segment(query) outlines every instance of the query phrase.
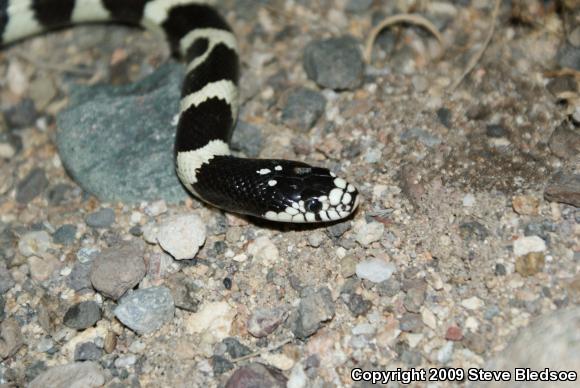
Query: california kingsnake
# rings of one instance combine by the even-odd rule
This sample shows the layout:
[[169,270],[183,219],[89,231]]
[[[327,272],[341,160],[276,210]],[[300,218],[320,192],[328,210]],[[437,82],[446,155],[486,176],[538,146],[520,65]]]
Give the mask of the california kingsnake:
[[173,54],[183,59],[187,65],[187,74],[183,83],[180,113],[176,137],[175,154],[177,173],[184,185],[195,195],[207,203],[228,211],[250,215],[281,222],[321,222],[337,220],[347,217],[357,208],[359,197],[356,188],[326,169],[314,167],[295,161],[239,158],[232,156],[228,145],[238,113],[238,85],[239,70],[236,39],[227,23],[209,4],[211,0],[0,0],[0,45],[51,29],[86,22],[119,22],[141,26],[162,36],[168,41]]

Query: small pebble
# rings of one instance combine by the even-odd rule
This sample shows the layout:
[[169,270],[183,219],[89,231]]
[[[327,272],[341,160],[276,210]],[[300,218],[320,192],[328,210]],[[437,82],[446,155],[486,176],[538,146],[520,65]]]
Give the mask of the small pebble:
[[100,365],[96,362],[90,361],[84,362],[77,362],[69,364],[54,366],[43,372],[34,379],[27,387],[31,388],[64,387],[82,387],[90,388],[103,386],[105,383],[105,373]]
[[115,221],[115,214],[113,209],[108,208],[104,208],[88,215],[85,220],[86,224],[90,227],[99,229],[100,228],[109,228]]
[[450,341],[461,341],[463,338],[463,334],[461,329],[457,326],[449,326],[447,330],[444,338]]
[[544,240],[537,236],[525,236],[521,237],[514,241],[513,248],[515,256],[523,256],[529,253],[534,252],[543,252],[547,250],[546,244]]
[[451,128],[451,123],[452,115],[451,111],[447,108],[439,108],[436,113],[439,120],[445,127],[450,128]]
[[74,352],[74,361],[95,361],[100,359],[103,354],[103,350],[94,343],[92,342],[85,342],[77,345]]
[[472,194],[467,194],[463,197],[463,201],[462,202],[464,207],[472,207],[475,205],[476,201],[475,196]]
[[231,376],[225,384],[225,388],[238,388],[259,387],[282,388],[286,388],[287,379],[281,371],[263,364],[257,363],[250,363],[250,364],[239,367]]
[[47,256],[49,250],[52,247],[50,235],[45,231],[33,231],[25,234],[21,237],[18,243],[18,248],[20,253],[24,256],[29,257],[33,255],[43,257]]
[[275,244],[271,241],[269,237],[265,236],[260,236],[253,241],[249,244],[247,249],[247,253],[254,256],[254,260],[255,259],[264,264],[270,264],[278,262],[279,258],[279,253],[278,249]]
[[73,244],[76,238],[77,228],[75,225],[69,224],[65,224],[57,229],[53,235],[53,242],[56,244],[68,246]]
[[101,311],[99,305],[93,301],[84,301],[86,302],[81,302],[70,307],[67,311],[63,319],[63,323],[67,326],[74,329],[81,330],[95,325],[97,321],[101,319]]
[[49,183],[44,170],[40,168],[35,168],[20,182],[18,183],[16,191],[16,201],[21,204],[28,204],[43,192],[47,188]]
[[401,331],[405,332],[414,333],[418,333],[422,331],[424,326],[423,325],[423,321],[420,314],[406,312],[408,313],[404,313],[399,322],[399,326]]
[[314,232],[309,234],[308,237],[308,241],[309,245],[315,248],[321,247],[320,246],[324,240],[324,235],[321,233],[316,231]]
[[367,10],[372,4],[374,0],[349,0],[345,7],[345,11],[355,13],[363,12]]
[[369,312],[372,307],[372,302],[364,298],[360,295],[355,293],[351,293],[353,294],[346,295],[346,304],[349,310],[354,317],[365,316]]
[[146,274],[146,266],[143,258],[145,245],[141,240],[134,240],[130,242],[123,242],[122,245],[109,248],[100,253],[93,261],[90,277],[93,287],[106,296],[115,300],[122,296],[126,291],[132,288],[140,282]]
[[129,355],[124,355],[119,357],[116,359],[114,364],[116,368],[125,368],[133,366],[136,362],[137,361],[137,357],[133,354],[127,354]]
[[4,319],[0,324],[0,360],[4,360],[9,357],[13,356],[24,344],[24,338],[23,338],[20,326],[16,320],[12,318]]
[[354,228],[355,238],[364,248],[374,242],[378,241],[382,238],[385,228],[383,224],[375,221],[368,223],[367,224],[364,220],[360,220],[355,223]]
[[238,120],[232,136],[231,145],[232,149],[242,151],[247,157],[254,158],[258,157],[262,149],[263,143],[263,138],[261,129],[258,127],[245,122],[241,120]]
[[324,322],[333,318],[335,314],[334,302],[330,291],[327,287],[323,287],[317,290],[311,289],[306,290],[305,296],[301,298],[297,311],[293,315],[292,324],[292,331],[297,338],[304,339],[312,335],[318,331]]
[[461,303],[462,306],[469,310],[476,310],[481,309],[484,305],[483,301],[477,297],[475,296],[462,300]]
[[235,359],[246,356],[252,353],[251,349],[244,345],[240,343],[237,339],[232,337],[227,338],[223,339],[222,344],[224,344],[226,348],[226,353],[233,359]]
[[379,259],[370,259],[358,263],[356,266],[356,274],[359,278],[368,280],[374,283],[380,283],[385,281],[389,279],[395,271],[396,269],[395,265],[384,261]]
[[222,356],[215,355],[212,357],[211,364],[212,362],[213,373],[217,376],[218,376],[234,368],[234,364]]
[[147,241],[152,242],[158,242],[162,248],[177,260],[182,260],[191,259],[195,257],[199,249],[205,241],[206,237],[206,227],[198,215],[194,214],[185,214],[183,215],[177,215],[166,218],[155,226],[146,226],[144,229],[144,234]]
[[51,256],[45,256],[47,257],[30,256],[27,260],[30,270],[30,274],[33,280],[40,282],[48,280],[52,275],[56,271],[61,267],[62,263],[57,259]]
[[507,137],[508,133],[507,129],[503,126],[499,124],[491,124],[486,127],[486,135],[491,138],[498,138]]
[[363,80],[364,68],[364,62],[359,47],[359,43],[353,36],[345,36],[321,40],[317,40],[308,44],[304,50],[303,65],[308,77],[323,87],[337,90],[354,89],[360,86]]
[[226,301],[221,302],[206,302],[199,308],[198,312],[190,315],[186,323],[186,331],[193,334],[200,333],[213,344],[229,337],[233,321],[237,313]]
[[515,269],[516,272],[523,276],[532,276],[542,271],[544,267],[545,263],[545,257],[543,253],[539,252],[530,252],[530,253],[520,256],[516,258]]
[[260,338],[265,337],[270,334],[282,323],[286,316],[286,311],[281,308],[259,308],[251,314],[248,320],[247,327],[248,332],[255,337]]
[[521,215],[539,215],[540,200],[536,198],[531,196],[523,195],[517,195],[512,200],[512,206],[515,212]]
[[443,347],[441,347],[437,353],[437,361],[441,364],[446,364],[450,361],[453,354],[454,343],[452,341],[448,341]]
[[292,91],[287,97],[286,104],[282,112],[282,119],[287,126],[292,127],[297,127],[307,132],[317,121],[324,112],[326,105],[326,99],[322,94],[316,91],[304,88],[299,88]]
[[151,217],[156,217],[167,212],[168,208],[165,200],[159,200],[151,203],[146,206],[144,210],[147,215]]
[[347,231],[352,227],[352,222],[350,221],[346,221],[348,222],[341,222],[327,227],[326,230],[330,237],[335,238],[339,238]]
[[175,309],[173,300],[170,290],[165,287],[153,287],[145,289],[139,289],[123,297],[114,311],[115,316],[126,326],[140,334],[145,334],[153,332],[157,330],[164,324],[173,319]]

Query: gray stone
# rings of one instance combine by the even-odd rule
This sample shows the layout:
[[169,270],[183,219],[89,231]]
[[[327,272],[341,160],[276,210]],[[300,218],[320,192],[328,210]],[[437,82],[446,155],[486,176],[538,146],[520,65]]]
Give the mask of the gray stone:
[[197,311],[200,303],[201,303],[199,294],[200,288],[192,278],[180,272],[179,272],[171,276],[170,276],[166,283],[167,286],[171,291],[175,306],[181,309],[193,312]]
[[350,89],[355,89],[362,84],[364,71],[364,64],[358,42],[352,35],[315,41],[308,44],[304,52],[303,66],[309,78],[321,86],[337,90]]
[[16,105],[10,108],[4,112],[4,116],[7,124],[10,129],[20,129],[34,126],[36,120],[38,116],[38,113],[35,108],[34,103],[30,98],[26,98]]
[[232,337],[227,337],[222,342],[226,348],[226,352],[232,359],[236,359],[247,355],[253,352],[248,347],[240,343],[237,339]]
[[498,124],[491,124],[486,126],[486,134],[488,137],[495,138],[499,138],[506,137],[510,134],[509,133],[506,128],[502,125]]
[[43,388],[47,387],[56,388],[89,388],[102,386],[105,382],[105,375],[101,366],[95,362],[90,361],[86,362],[79,362],[51,367],[47,370],[39,375],[29,384],[28,388]]
[[580,208],[580,174],[575,174],[564,172],[559,172],[553,175],[545,189],[544,196],[547,200],[569,204]]
[[71,306],[67,311],[62,322],[69,327],[75,329],[85,329],[94,325],[101,317],[101,313],[99,305],[93,301],[84,301]]
[[113,209],[109,208],[104,208],[99,210],[88,215],[85,220],[86,224],[90,227],[95,228],[109,228],[115,221],[115,214]]
[[282,119],[287,126],[294,127],[307,131],[313,127],[325,110],[326,104],[326,99],[322,94],[316,91],[305,88],[297,88],[287,95],[286,103],[282,112]]
[[269,366],[258,363],[252,363],[239,368],[234,372],[226,383],[225,388],[238,388],[259,387],[282,388],[286,388],[287,379],[279,370]]
[[22,204],[26,204],[30,202],[44,191],[48,186],[48,180],[46,177],[45,171],[41,168],[35,168],[20,182],[18,184],[16,190],[16,201]]
[[259,308],[250,315],[247,325],[247,329],[249,333],[258,338],[265,337],[273,332],[284,320],[287,316],[286,310],[281,308]]
[[441,144],[442,140],[438,137],[421,128],[414,127],[409,129],[402,133],[400,137],[402,141],[407,141],[412,139],[416,139],[423,144],[428,147],[433,147]]
[[352,222],[351,221],[347,221],[345,222],[341,222],[327,227],[326,230],[330,237],[337,238],[341,237],[346,231],[350,230],[352,226]]
[[153,332],[160,328],[164,324],[173,318],[175,310],[174,302],[169,289],[165,287],[152,287],[150,288],[137,290],[123,297],[114,311],[115,316],[126,326],[140,334],[145,334]]
[[0,255],[0,295],[3,294],[13,287],[15,283],[10,273],[6,267],[6,266]]
[[243,152],[248,157],[255,158],[259,156],[263,145],[263,139],[261,129],[251,124],[239,120],[237,123],[232,136],[231,147],[234,150]]
[[144,242],[140,240],[134,240],[129,242],[125,242],[121,245],[112,247],[105,250],[93,261],[90,277],[93,287],[104,295],[115,300],[122,296],[126,291],[132,288],[140,282],[146,274],[146,266],[143,258],[145,246]]
[[91,290],[93,287],[90,279],[90,275],[92,263],[82,263],[78,262],[73,266],[72,270],[67,279],[67,285],[77,292],[84,290]]
[[349,294],[343,294],[343,297],[348,308],[352,315],[356,317],[366,315],[372,307],[372,303],[368,300],[364,298],[359,294],[353,293]]
[[183,77],[183,68],[175,63],[162,66],[151,75],[136,84],[120,86],[76,86],[71,90],[70,105],[57,116],[58,127],[57,144],[63,164],[80,186],[103,201],[131,203],[161,199],[173,203],[186,198],[186,193],[180,184],[174,170],[173,156],[175,129],[171,122],[177,113],[180,99],[180,87]]
[[405,313],[400,320],[399,324],[402,331],[405,332],[417,333],[422,331],[423,325],[422,319],[420,314],[414,313]]
[[580,154],[580,131],[576,129],[567,121],[563,121],[554,131],[550,137],[549,144],[550,149],[554,155],[564,159],[570,159]]
[[19,324],[15,319],[10,318],[3,321],[0,325],[0,360],[3,360],[14,355],[18,350],[24,343],[24,341]]
[[330,320],[334,317],[335,311],[334,302],[330,291],[327,287],[323,287],[317,290],[311,289],[305,289],[303,293],[304,295],[300,301],[298,308],[292,319],[292,331],[297,338],[304,339],[312,335],[321,327],[323,322]]
[[53,242],[57,244],[68,246],[73,244],[76,238],[77,226],[70,224],[65,224],[58,228],[53,235]]
[[225,358],[221,356],[217,355],[214,355],[211,360],[213,371],[216,376],[218,376],[234,368],[234,364]]
[[[486,370],[507,370],[512,371],[516,368],[527,367],[533,370],[542,371],[546,369],[561,371],[577,371],[580,364],[580,320],[580,307],[577,306],[552,312],[533,321],[528,327],[522,328],[512,341],[494,358],[489,361],[485,367]],[[533,387],[552,387],[557,384],[550,381],[535,382]],[[506,383],[490,382],[480,385],[487,388],[503,387]],[[524,381],[510,383],[510,387],[528,387],[531,383]]]
[[92,342],[84,342],[86,343],[81,343],[76,346],[74,354],[74,361],[92,361],[99,360],[103,354],[103,350],[94,343]]
[[570,68],[576,70],[580,70],[580,47],[575,47],[570,44],[566,43],[566,44],[562,46],[557,55],[557,60],[560,67],[565,68]]

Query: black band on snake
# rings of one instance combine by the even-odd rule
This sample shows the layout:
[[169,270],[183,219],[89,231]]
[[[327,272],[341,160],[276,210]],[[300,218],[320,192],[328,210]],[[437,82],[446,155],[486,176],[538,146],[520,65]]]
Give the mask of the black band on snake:
[[182,88],[181,106],[176,138],[175,155],[177,174],[186,188],[203,201],[227,211],[244,214],[281,222],[322,222],[338,220],[349,216],[357,208],[359,196],[355,187],[326,169],[314,167],[297,161],[240,158],[232,156],[228,145],[238,112],[238,89],[239,67],[235,37],[227,23],[206,0],[0,0],[0,45],[52,29],[87,22],[118,22],[140,26],[164,37],[169,43],[173,53],[187,63],[187,73]]

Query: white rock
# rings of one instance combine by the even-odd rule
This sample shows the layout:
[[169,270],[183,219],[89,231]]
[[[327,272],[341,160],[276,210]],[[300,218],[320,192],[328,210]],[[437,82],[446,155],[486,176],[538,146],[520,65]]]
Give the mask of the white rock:
[[475,205],[476,199],[475,201],[475,196],[472,194],[466,194],[463,198],[463,206],[466,207],[472,207]]
[[295,362],[294,360],[282,353],[265,353],[260,356],[262,357],[268,364],[277,368],[284,371],[289,370],[294,366]]
[[268,237],[264,236],[260,236],[253,241],[248,245],[247,252],[252,255],[253,255],[255,259],[265,264],[272,264],[278,261],[279,257],[279,252],[276,246]]
[[360,262],[356,266],[356,273],[358,277],[362,279],[366,279],[374,283],[379,283],[386,280],[390,278],[397,268],[392,263],[388,263],[382,260],[378,259],[371,259]]
[[163,200],[158,200],[147,205],[144,209],[145,213],[149,216],[154,217],[158,216],[167,212],[168,208],[166,202]]
[[86,388],[102,386],[105,382],[105,375],[101,366],[96,362],[89,361],[87,362],[77,362],[69,364],[52,367],[38,375],[27,387],[32,388],[59,387],[78,388]]
[[55,271],[60,268],[61,264],[60,261],[48,255],[44,258],[38,257],[36,256],[32,256],[27,259],[28,265],[30,269],[30,273],[33,280],[40,282],[48,280]]
[[354,224],[354,231],[356,240],[363,246],[367,246],[374,242],[379,241],[382,237],[384,230],[384,224],[377,222],[366,223],[363,219],[359,221]]
[[164,250],[170,254],[177,260],[189,259],[194,258],[198,251],[205,241],[206,237],[206,228],[200,217],[194,214],[187,214],[168,217],[160,223],[155,228],[146,228],[147,232],[145,237],[147,241],[156,240]]
[[29,257],[34,255],[37,256],[44,257],[49,249],[51,248],[51,239],[49,234],[45,231],[34,231],[26,233],[22,236],[18,244],[18,248],[20,253],[24,256]]
[[432,311],[424,307],[423,307],[421,311],[422,320],[425,325],[430,328],[434,330],[437,328],[437,319]]
[[127,354],[129,355],[124,355],[119,357],[115,360],[114,365],[118,368],[124,368],[129,367],[135,364],[137,360],[137,357],[133,354]]
[[526,237],[521,237],[514,241],[513,249],[516,256],[523,256],[529,253],[534,252],[544,252],[547,248],[544,240],[537,236],[524,236]]
[[437,359],[440,364],[444,364],[448,363],[451,359],[453,352],[453,342],[449,340],[446,344],[441,347],[437,353]]
[[203,304],[198,312],[189,316],[186,321],[186,327],[188,332],[192,334],[197,333],[202,333],[209,334],[212,338],[212,342],[216,343],[229,336],[230,331],[236,312],[227,302],[210,302]]
[[287,388],[304,388],[307,386],[308,380],[303,367],[302,364],[298,363],[293,367],[286,385]]
[[473,297],[466,299],[465,299],[461,301],[461,305],[467,309],[472,310],[477,310],[483,307],[484,305],[483,301],[474,295]]
[[473,332],[477,332],[478,328],[479,328],[479,324],[478,320],[474,317],[469,316],[465,321],[465,328],[470,331]]

